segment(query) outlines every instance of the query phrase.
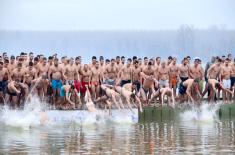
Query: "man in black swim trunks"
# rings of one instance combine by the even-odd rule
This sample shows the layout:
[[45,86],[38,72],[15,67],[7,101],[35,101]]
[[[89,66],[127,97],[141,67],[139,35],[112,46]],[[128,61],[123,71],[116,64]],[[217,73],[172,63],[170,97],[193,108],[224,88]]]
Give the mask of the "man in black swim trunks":
[[19,100],[18,100],[19,98],[18,97],[21,92],[21,85],[23,88],[23,86],[17,78],[16,81],[12,81],[8,83],[6,90],[6,102],[9,103],[10,103],[10,107],[12,107],[14,109],[18,107],[19,105]]
[[194,103],[195,101],[192,96],[196,96],[196,95],[192,95],[192,90],[196,90],[197,95],[198,95],[201,96],[199,90],[199,79],[188,79],[185,81],[180,83],[179,88],[179,98],[181,103],[188,100],[188,98]]

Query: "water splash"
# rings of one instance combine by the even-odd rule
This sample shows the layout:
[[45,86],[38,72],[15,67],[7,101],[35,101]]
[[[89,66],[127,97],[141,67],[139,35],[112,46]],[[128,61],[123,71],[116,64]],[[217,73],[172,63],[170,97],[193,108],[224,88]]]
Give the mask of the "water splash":
[[61,110],[48,110],[47,107],[48,107],[46,103],[41,103],[39,98],[33,96],[29,102],[25,105],[23,110],[11,110],[9,107],[5,106],[0,110],[0,123],[3,123],[8,126],[15,127],[21,127],[25,129],[39,126],[43,125],[47,126],[54,125],[65,125],[76,124],[85,126],[88,125],[100,124],[109,123],[138,123],[138,110],[134,109],[132,113],[129,109],[120,110],[112,110],[112,115],[110,116],[108,112],[109,111],[99,110],[95,113],[92,113],[86,110],[72,110],[74,111],[66,110],[67,111]]
[[219,108],[220,108],[221,104],[222,103],[212,104],[208,104],[206,103],[199,106],[192,105],[189,109],[190,110],[186,110],[180,114],[180,117],[182,121],[189,121],[202,122],[207,123],[216,121],[218,118],[216,117],[218,117],[216,113]]

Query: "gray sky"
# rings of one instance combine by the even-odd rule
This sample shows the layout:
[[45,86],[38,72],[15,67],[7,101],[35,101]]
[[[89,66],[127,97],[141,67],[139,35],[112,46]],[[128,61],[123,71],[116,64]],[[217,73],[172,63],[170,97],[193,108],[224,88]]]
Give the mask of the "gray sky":
[[174,29],[178,29],[180,25],[185,24],[192,25],[196,28],[207,28],[212,25],[216,25],[224,27],[228,29],[235,29],[235,0],[0,0],[0,30],[56,30],[60,31],[87,30],[151,30]]

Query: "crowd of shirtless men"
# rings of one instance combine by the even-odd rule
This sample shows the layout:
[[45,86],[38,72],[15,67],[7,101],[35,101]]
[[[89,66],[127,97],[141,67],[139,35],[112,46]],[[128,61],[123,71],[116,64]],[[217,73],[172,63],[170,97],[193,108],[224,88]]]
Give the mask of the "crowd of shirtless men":
[[3,53],[0,57],[0,101],[2,105],[5,104],[14,109],[21,108],[36,95],[42,102],[48,103],[52,108],[61,109],[82,109],[86,107],[91,110],[97,108],[116,108],[120,109],[127,108],[131,109],[137,106],[141,111],[143,106],[159,103],[161,105],[166,102],[170,106],[185,102],[200,104],[206,94],[208,102],[214,102],[220,99],[221,91],[224,103],[226,103],[234,101],[235,71],[235,59],[233,60],[232,55],[212,57],[211,62],[207,62],[206,67],[202,67],[202,62],[200,58],[196,57],[191,60],[190,55],[177,62],[177,58],[169,56],[166,60],[162,60],[161,57],[151,58],[145,57],[142,59],[135,56],[127,59],[123,56],[105,60],[103,56],[98,57],[93,56],[90,64],[82,64],[82,58],[79,56],[75,58],[69,58],[65,56],[58,59],[57,54],[47,57],[40,55],[35,56],[32,52],[28,53],[22,53],[18,56],[13,56],[8,57],[7,53]]

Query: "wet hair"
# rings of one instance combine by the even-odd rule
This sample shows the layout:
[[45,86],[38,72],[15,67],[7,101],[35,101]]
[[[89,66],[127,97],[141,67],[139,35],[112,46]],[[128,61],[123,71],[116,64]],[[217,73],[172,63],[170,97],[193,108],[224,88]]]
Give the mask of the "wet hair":
[[120,56],[116,56],[116,59],[120,59]]
[[108,59],[105,60],[106,63],[111,61]]
[[11,59],[15,59],[15,56],[13,55],[9,58]]
[[3,65],[3,62],[0,61],[0,65]]
[[129,58],[126,60],[132,62],[132,60],[133,59]]
[[115,61],[116,60],[112,58],[111,61]]
[[125,57],[126,56],[121,56],[121,59],[124,59]]
[[33,62],[31,60],[29,63],[29,66],[33,66]]
[[58,58],[55,58],[54,61],[58,61]]
[[42,59],[46,61],[48,59],[46,57],[42,57],[44,58]]
[[54,57],[50,56],[49,55],[48,60],[52,60],[53,58]]
[[149,59],[146,57],[144,57],[144,60]]
[[224,59],[227,61],[230,61],[230,59],[228,58]]

